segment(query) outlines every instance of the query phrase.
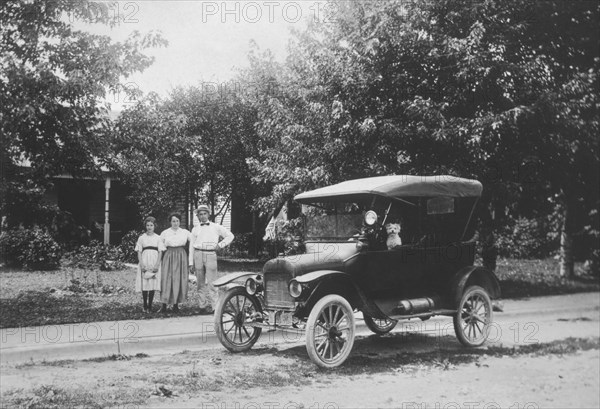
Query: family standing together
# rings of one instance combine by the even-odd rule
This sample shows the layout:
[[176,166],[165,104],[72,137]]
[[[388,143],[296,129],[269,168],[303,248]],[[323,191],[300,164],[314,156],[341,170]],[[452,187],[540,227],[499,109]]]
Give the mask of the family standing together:
[[202,205],[196,211],[200,223],[190,231],[179,226],[182,219],[179,213],[172,213],[168,219],[170,226],[159,235],[155,234],[156,220],[152,217],[147,217],[144,222],[146,232],[139,237],[135,249],[138,255],[138,265],[135,288],[142,293],[144,313],[151,312],[155,291],[159,291],[162,306],[158,312],[166,314],[168,305],[172,305],[171,311],[175,313],[179,312],[179,304],[186,301],[188,294],[188,279],[190,271],[195,273],[200,297],[200,308],[206,313],[213,313],[217,297],[212,282],[218,278],[217,261],[217,251],[226,247],[232,242],[234,235],[226,228],[209,220],[209,207]]

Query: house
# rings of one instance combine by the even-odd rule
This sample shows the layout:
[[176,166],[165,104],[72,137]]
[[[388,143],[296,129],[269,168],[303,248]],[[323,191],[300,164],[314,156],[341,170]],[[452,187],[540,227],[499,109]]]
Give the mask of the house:
[[86,227],[90,232],[90,238],[101,241],[106,244],[118,244],[123,236],[131,230],[141,230],[137,207],[127,199],[130,189],[124,185],[107,171],[103,170],[101,178],[93,178],[75,179],[69,175],[60,175],[53,178],[53,188],[46,191],[46,199],[51,203],[55,204],[62,210],[70,213],[76,224]]
[[[54,188],[46,192],[46,200],[57,205],[61,210],[69,212],[77,224],[86,227],[90,231],[91,239],[95,239],[107,244],[119,244],[123,235],[132,230],[143,230],[137,206],[127,199],[131,189],[122,183],[104,168],[101,178],[74,179],[71,175],[61,175],[54,178]],[[173,210],[182,213],[181,226],[189,229],[193,227],[195,215],[195,206],[183,198],[174,202]],[[216,221],[231,230],[231,210],[228,205],[225,210],[216,217]],[[169,226],[167,221],[158,221],[158,233]]]

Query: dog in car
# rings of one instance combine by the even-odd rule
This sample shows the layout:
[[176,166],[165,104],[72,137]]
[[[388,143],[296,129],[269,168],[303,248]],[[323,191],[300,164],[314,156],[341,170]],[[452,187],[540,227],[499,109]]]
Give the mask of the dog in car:
[[401,227],[399,223],[389,223],[385,225],[387,234],[387,238],[386,243],[388,249],[392,249],[403,244],[400,237]]

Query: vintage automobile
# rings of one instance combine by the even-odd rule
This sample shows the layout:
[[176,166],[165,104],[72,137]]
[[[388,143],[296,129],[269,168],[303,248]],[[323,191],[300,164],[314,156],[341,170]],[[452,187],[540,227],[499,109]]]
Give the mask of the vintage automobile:
[[[483,187],[478,181],[449,176],[419,176],[393,175],[351,180],[297,195],[294,199],[301,204],[305,228],[304,239],[306,250],[304,254],[280,256],[265,263],[262,274],[241,272],[227,275],[213,282],[216,287],[226,286],[217,303],[215,314],[216,333],[221,343],[230,351],[239,352],[250,349],[258,339],[263,329],[283,328],[305,331],[307,352],[313,362],[322,367],[334,367],[344,363],[353,348],[355,330],[355,313],[362,312],[366,326],[376,334],[384,334],[392,330],[399,320],[418,318],[424,320],[437,315],[453,316],[455,334],[461,343],[470,347],[480,346],[487,340],[493,312],[492,301],[500,296],[499,282],[493,272],[473,264],[475,253],[475,209]],[[388,249],[385,226],[390,223],[400,226],[400,243]]]

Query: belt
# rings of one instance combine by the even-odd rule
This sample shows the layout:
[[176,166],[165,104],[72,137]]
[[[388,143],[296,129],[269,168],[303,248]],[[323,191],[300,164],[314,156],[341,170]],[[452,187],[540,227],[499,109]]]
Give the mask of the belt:
[[208,253],[214,253],[217,251],[215,250],[209,250],[194,248],[195,251],[200,251]]
[[146,250],[153,250],[158,251],[158,247],[150,246],[146,247],[145,246],[142,250],[142,252]]

